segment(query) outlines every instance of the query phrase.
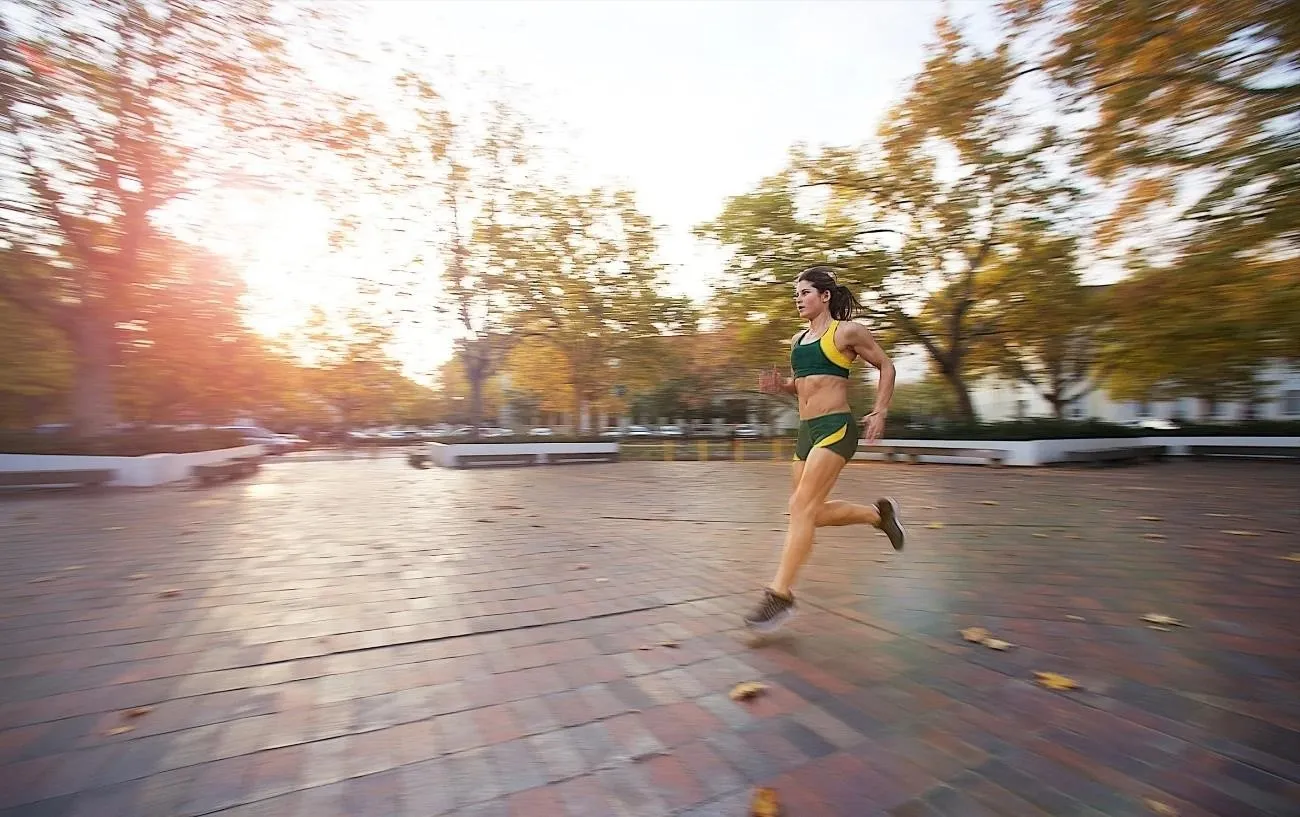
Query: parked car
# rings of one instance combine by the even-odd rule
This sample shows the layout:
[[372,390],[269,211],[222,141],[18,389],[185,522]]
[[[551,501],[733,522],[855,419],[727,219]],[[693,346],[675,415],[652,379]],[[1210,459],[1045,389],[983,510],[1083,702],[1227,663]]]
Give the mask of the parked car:
[[259,426],[245,425],[241,426],[229,426],[221,427],[221,430],[237,431],[242,435],[245,444],[257,444],[262,445],[265,453],[275,455],[283,454],[294,449],[294,444],[277,434]]
[[295,451],[304,450],[310,447],[310,442],[306,439],[300,436],[292,434],[276,434],[275,436],[283,442],[289,451]]
[[649,427],[642,425],[629,425],[626,429],[624,436],[631,437],[649,437],[654,436]]
[[1143,418],[1132,423],[1132,427],[1142,429],[1160,430],[1171,431],[1177,430],[1181,427],[1173,421],[1162,418]]
[[603,437],[620,438],[624,436],[624,430],[617,427],[610,426],[603,428],[600,432],[600,436]]
[[757,426],[749,424],[737,425],[733,430],[733,436],[738,439],[756,439],[762,436],[761,430]]
[[554,436],[554,430],[548,427],[534,427],[528,431],[529,436]]
[[675,425],[661,425],[658,430],[658,435],[665,437],[680,437],[684,436],[684,431],[681,426]]

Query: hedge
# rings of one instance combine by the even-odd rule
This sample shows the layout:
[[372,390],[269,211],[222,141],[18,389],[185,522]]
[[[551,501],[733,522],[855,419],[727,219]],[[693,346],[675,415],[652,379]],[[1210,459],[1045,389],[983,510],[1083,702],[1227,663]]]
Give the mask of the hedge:
[[239,447],[246,444],[241,433],[237,431],[216,429],[181,431],[156,429],[147,431],[124,432],[91,437],[83,437],[71,434],[42,434],[27,432],[0,432],[0,453],[20,454],[103,456],[138,456],[162,453],[185,453]]

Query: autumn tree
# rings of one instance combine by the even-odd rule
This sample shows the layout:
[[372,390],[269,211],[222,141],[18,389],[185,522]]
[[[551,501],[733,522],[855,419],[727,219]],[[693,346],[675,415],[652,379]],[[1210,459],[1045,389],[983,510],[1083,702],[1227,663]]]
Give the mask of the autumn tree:
[[25,0],[0,6],[0,159],[15,170],[0,186],[0,243],[23,259],[16,274],[0,278],[0,291],[13,303],[37,313],[66,333],[75,363],[72,406],[77,427],[88,434],[103,430],[115,417],[114,368],[132,335],[122,328],[134,319],[135,290],[168,267],[159,216],[170,204],[201,188],[212,170],[238,164],[233,155],[282,154],[291,134],[319,140],[346,139],[348,123],[322,120],[305,104],[301,74],[287,59],[283,42],[296,23],[261,0],[169,0],[159,3],[128,0],[111,4]]
[[1009,233],[976,286],[982,297],[972,310],[974,320],[990,327],[972,344],[970,371],[1028,385],[1049,405],[1057,418],[1065,418],[1067,407],[1095,390],[1100,382],[1100,337],[1112,302],[1105,287],[1087,286],[1082,279],[1077,239],[1069,235],[1053,235],[1047,225],[1034,225],[1027,230]]
[[1294,3],[1265,0],[1226,3],[1209,0],[1155,0],[1136,4],[1099,0],[1042,0],[1004,3],[1004,16],[1020,41],[1037,46],[1040,67],[1060,97],[1088,121],[1081,140],[1088,170],[1109,186],[1119,201],[1100,236],[1125,258],[1130,277],[1116,288],[1117,318],[1105,345],[1110,387],[1122,396],[1248,397],[1258,386],[1254,375],[1264,361],[1300,357],[1300,133],[1295,126],[1300,94],[1294,71],[1300,42]]
[[664,295],[664,269],[658,257],[654,228],[649,218],[638,210],[631,194],[620,190],[561,191],[539,188],[518,194],[511,219],[501,222],[499,240],[493,243],[494,291],[501,297],[516,330],[531,344],[546,346],[564,359],[564,378],[572,394],[574,418],[582,418],[585,409],[605,408],[616,385],[632,390],[664,374],[658,357],[661,335],[693,329],[694,316],[685,300]]
[[843,281],[863,293],[870,321],[898,342],[921,346],[952,390],[962,417],[975,419],[968,383],[970,353],[981,337],[996,330],[997,312],[988,309],[977,316],[975,306],[990,299],[982,289],[983,275],[1009,237],[1062,222],[1077,197],[1069,178],[1069,151],[1056,128],[1025,118],[1016,106],[1015,87],[1025,68],[1005,40],[989,51],[977,50],[947,17],[937,25],[937,36],[921,72],[884,122],[877,142],[863,149],[839,148],[797,152],[789,168],[763,182],[756,192],[730,199],[718,219],[702,227],[701,233],[732,249],[730,313],[748,314],[759,326],[749,333],[764,341],[787,336],[792,323],[777,318],[790,312],[788,287],[800,268],[818,262],[838,268]]

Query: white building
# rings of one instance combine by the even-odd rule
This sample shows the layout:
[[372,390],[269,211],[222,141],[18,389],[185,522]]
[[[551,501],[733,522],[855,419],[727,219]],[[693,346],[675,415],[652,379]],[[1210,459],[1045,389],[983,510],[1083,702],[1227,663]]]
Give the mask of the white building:
[[[1094,419],[1123,424],[1149,418],[1211,422],[1232,422],[1247,419],[1246,402],[1226,401],[1205,405],[1202,401],[1190,398],[1155,401],[1115,401],[1102,389],[1098,388],[1068,406],[1065,414],[1068,419]],[[982,422],[995,422],[1034,417],[1050,417],[1053,413],[1050,404],[1039,395],[1036,389],[1022,382],[1012,382],[996,378],[984,378],[972,387],[971,394],[977,415]],[[1300,420],[1300,368],[1281,364],[1267,366],[1259,380],[1265,384],[1255,408],[1255,418],[1269,420]]]

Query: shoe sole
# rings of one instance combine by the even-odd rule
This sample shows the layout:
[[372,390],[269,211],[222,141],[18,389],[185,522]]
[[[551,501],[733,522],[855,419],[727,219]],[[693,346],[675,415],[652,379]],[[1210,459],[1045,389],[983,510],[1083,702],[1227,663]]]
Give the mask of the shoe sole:
[[878,502],[878,510],[888,507],[889,515],[888,521],[897,532],[897,538],[886,526],[886,521],[882,514],[881,529],[887,535],[896,551],[903,551],[906,539],[906,531],[900,519],[900,511],[897,501],[892,498],[884,498]]
[[766,622],[755,622],[745,621],[746,628],[759,633],[768,634],[777,631],[797,615],[796,608],[790,607],[774,616]]

